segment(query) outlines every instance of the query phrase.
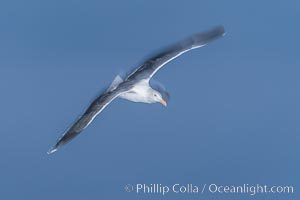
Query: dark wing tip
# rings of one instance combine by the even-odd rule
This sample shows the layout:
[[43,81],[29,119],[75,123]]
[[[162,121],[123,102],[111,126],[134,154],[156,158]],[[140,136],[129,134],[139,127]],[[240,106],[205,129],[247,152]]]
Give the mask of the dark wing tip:
[[214,30],[220,34],[218,35],[224,36],[226,32],[224,26],[220,25],[214,28]]
[[49,155],[54,153],[59,149],[55,147],[55,146],[53,147],[47,151],[48,156]]
[[48,156],[49,155],[55,153],[60,147],[64,145],[62,138],[60,139],[59,139],[57,143],[51,148],[47,151]]
[[225,35],[225,30],[223,26],[217,26],[205,32],[203,32],[199,33],[192,37],[193,45],[193,46],[204,45],[223,36]]
[[203,34],[207,34],[213,36],[224,36],[226,32],[225,33],[225,29],[224,26],[220,25],[218,26],[217,26],[213,28],[212,28],[209,30],[205,32],[203,32]]
[[72,129],[72,128],[66,132],[62,137],[58,139],[57,143],[50,149],[48,150],[47,154],[51,154],[56,152],[59,148],[65,145],[65,144],[69,142],[81,132],[82,131],[78,132],[77,132],[73,130]]

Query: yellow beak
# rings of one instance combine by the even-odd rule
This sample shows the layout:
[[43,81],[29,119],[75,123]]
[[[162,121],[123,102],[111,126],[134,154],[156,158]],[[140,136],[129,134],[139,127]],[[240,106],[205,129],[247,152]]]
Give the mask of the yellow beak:
[[160,103],[166,107],[167,106],[167,102],[166,101],[162,99],[160,102]]

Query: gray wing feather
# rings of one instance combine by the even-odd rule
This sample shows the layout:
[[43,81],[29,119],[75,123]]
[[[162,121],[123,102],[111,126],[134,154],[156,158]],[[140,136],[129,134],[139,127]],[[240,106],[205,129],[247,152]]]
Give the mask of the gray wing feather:
[[218,26],[208,31],[196,34],[168,48],[163,52],[162,53],[155,56],[148,60],[132,73],[128,76],[127,80],[134,79],[146,79],[150,80],[155,73],[162,67],[169,62],[182,54],[190,50],[201,47],[205,45],[214,40],[215,40],[224,35],[225,31],[223,27],[222,26]]
[[94,119],[100,112],[102,112],[105,107],[121,94],[126,91],[127,90],[125,90],[121,88],[118,88],[112,91],[108,91],[101,95],[92,102],[91,104],[82,116],[77,120],[57,142],[55,146],[48,151],[48,154],[50,154],[56,151],[57,151],[57,149],[70,141],[83,131]]

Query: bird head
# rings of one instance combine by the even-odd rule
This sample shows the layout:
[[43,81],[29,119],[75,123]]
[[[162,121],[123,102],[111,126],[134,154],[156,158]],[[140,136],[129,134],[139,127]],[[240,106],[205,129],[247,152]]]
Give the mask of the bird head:
[[151,97],[154,102],[160,103],[165,106],[167,106],[167,104],[166,100],[164,100],[161,93],[155,90],[153,90],[152,95],[152,97]]

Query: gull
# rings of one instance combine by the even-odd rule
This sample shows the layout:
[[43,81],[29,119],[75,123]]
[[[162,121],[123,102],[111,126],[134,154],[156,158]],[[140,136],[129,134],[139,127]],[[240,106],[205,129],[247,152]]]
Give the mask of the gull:
[[164,100],[162,93],[152,88],[149,83],[152,77],[164,66],[169,62],[183,54],[193,49],[199,48],[204,46],[210,42],[219,38],[225,34],[224,26],[218,26],[216,27],[204,32],[198,33],[179,42],[171,46],[161,53],[151,58],[145,62],[130,74],[123,80],[120,76],[116,77],[109,88],[105,92],[95,99],[80,118],[59,138],[57,142],[47,153],[51,154],[57,151],[61,147],[70,141],[74,138],[90,125],[97,115],[99,115],[110,103],[117,98],[122,98],[134,102],[149,103],[147,104],[156,103],[160,103],[165,106],[167,106],[166,98]]

